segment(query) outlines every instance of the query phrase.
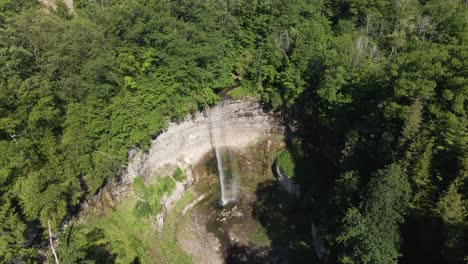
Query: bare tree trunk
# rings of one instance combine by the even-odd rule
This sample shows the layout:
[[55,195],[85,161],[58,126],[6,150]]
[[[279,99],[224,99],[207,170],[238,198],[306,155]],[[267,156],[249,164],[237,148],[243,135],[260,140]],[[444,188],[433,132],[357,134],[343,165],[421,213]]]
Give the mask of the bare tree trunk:
[[391,52],[389,56],[390,61],[392,58],[392,56],[394,52],[396,49],[393,45],[392,47]]
[[59,264],[59,261],[53,245],[52,233],[51,230],[50,222],[48,219],[48,224],[49,238],[51,249],[55,259],[55,263],[58,264]]
[[107,157],[112,160],[114,160],[114,158],[108,154],[104,152],[99,151],[95,150],[97,151],[93,151],[95,152],[103,155]]
[[17,144],[16,135],[12,135],[10,132],[10,137],[12,138],[15,143],[16,144]]

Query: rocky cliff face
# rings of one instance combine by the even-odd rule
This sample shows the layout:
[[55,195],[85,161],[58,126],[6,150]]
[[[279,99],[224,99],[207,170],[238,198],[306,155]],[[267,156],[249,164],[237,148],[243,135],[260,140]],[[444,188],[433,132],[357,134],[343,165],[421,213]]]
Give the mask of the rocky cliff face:
[[[255,142],[259,137],[277,134],[283,134],[284,128],[278,119],[263,111],[259,103],[251,100],[224,100],[213,108],[197,114],[188,118],[184,121],[179,123],[173,123],[152,142],[149,151],[133,150],[129,151],[129,163],[127,167],[119,178],[111,181],[95,196],[83,205],[85,211],[90,210],[97,212],[102,211],[106,208],[112,208],[122,198],[131,194],[131,184],[134,178],[141,177],[149,181],[153,177],[171,174],[177,166],[183,169],[188,177],[184,185],[190,185],[195,180],[192,176],[191,167],[196,164],[209,152],[213,149],[211,134],[212,128],[221,129],[223,139],[221,143],[223,147],[239,148]],[[164,208],[170,208],[173,199],[166,196]]]
[[[57,6],[57,0],[39,0],[42,4],[49,8],[51,8],[54,10],[56,10]],[[63,1],[70,11],[70,12],[74,13],[74,7],[73,0],[63,0]]]
[[183,122],[170,124],[166,131],[162,133],[152,142],[150,150],[146,153],[138,152],[132,155],[127,171],[122,176],[122,180],[127,183],[132,182],[134,178],[140,176],[145,178],[155,174],[164,173],[167,168],[176,165],[185,168],[195,164],[208,152],[213,150],[211,134],[212,127],[222,126],[222,147],[241,147],[253,142],[261,136],[283,133],[283,129],[278,120],[269,114],[263,112],[259,103],[254,101],[227,100],[223,101],[212,109],[207,109],[204,113],[199,113]]

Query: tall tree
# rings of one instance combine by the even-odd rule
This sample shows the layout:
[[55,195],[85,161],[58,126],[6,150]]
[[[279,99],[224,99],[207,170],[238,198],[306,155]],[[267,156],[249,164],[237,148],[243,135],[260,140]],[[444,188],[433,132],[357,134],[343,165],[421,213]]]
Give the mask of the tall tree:
[[368,187],[369,190],[365,199],[358,208],[354,207],[348,209],[342,221],[343,229],[338,235],[336,241],[342,247],[338,260],[342,263],[397,263],[397,260],[400,255],[399,250],[400,241],[399,226],[404,220],[405,213],[410,194],[410,187],[406,176],[399,164],[391,164],[385,168],[374,173]]

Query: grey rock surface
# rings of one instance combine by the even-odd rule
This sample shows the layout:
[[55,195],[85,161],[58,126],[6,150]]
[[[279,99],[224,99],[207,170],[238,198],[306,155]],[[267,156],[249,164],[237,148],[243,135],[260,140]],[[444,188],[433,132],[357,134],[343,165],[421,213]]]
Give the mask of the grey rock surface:
[[[152,141],[150,149],[146,151],[135,149],[131,149],[128,154],[129,161],[127,166],[119,177],[109,181],[97,194],[89,199],[82,205],[83,211],[92,211],[98,214],[109,208],[113,208],[124,198],[132,194],[131,184],[136,177],[140,177],[150,183],[153,177],[159,177],[169,175],[179,166],[187,176],[185,181],[177,184],[176,190],[162,199],[165,214],[171,208],[172,204],[180,198],[184,190],[194,182],[191,167],[196,164],[209,152],[213,150],[212,129],[219,129],[223,141],[216,143],[223,145],[220,147],[241,148],[257,141],[260,137],[284,133],[284,128],[279,119],[274,117],[271,113],[264,112],[259,102],[252,100],[224,100],[212,108],[196,114],[179,123],[170,123],[167,129],[161,133]],[[161,227],[163,220],[156,226]]]

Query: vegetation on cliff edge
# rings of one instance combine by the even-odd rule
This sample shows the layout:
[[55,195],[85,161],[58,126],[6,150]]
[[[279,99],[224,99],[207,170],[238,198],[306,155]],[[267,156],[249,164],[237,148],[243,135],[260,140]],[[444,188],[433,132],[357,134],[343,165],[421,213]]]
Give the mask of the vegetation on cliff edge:
[[[304,216],[324,226],[328,232],[326,243],[330,251],[330,261],[344,263],[462,263],[467,256],[468,135],[467,114],[468,82],[468,34],[466,1],[410,0],[302,0],[176,1],[122,0],[98,1],[75,0],[75,14],[70,14],[62,4],[56,11],[46,11],[35,0],[0,0],[0,175],[0,262],[39,261],[38,248],[47,240],[45,229],[49,220],[56,234],[64,218],[74,214],[82,199],[96,193],[106,180],[118,175],[127,161],[127,150],[133,147],[147,149],[151,139],[172,120],[178,120],[220,100],[217,92],[226,87],[241,87],[240,96],[245,93],[259,96],[267,109],[280,109],[301,139],[302,163],[314,165],[318,173],[294,173],[304,192],[303,202],[311,214]],[[99,234],[90,233],[74,246],[97,251],[95,261],[99,261]]]

